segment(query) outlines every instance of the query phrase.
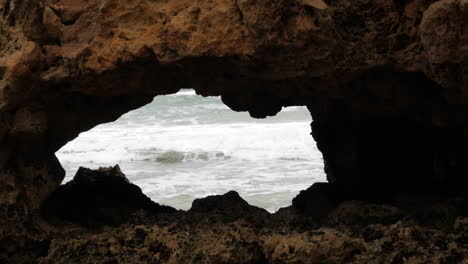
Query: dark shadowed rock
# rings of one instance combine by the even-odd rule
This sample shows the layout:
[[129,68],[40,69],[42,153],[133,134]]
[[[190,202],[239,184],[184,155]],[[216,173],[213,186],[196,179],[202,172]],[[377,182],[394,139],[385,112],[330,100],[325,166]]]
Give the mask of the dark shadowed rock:
[[374,204],[361,201],[344,201],[328,215],[327,224],[334,226],[337,225],[341,225],[354,226],[358,228],[374,224],[383,224],[388,225],[396,223],[399,220],[403,218],[403,212],[398,208],[390,205],[382,204]]
[[302,214],[318,219],[322,219],[328,215],[339,203],[342,199],[342,194],[338,188],[335,184],[323,183],[315,183],[310,187],[306,190],[301,191],[292,201],[293,206]]
[[139,187],[129,182],[117,164],[115,167],[101,168],[97,170],[93,170],[81,167],[78,171],[73,180],[62,186],[51,195],[45,203],[43,211],[45,216],[49,218],[57,218],[63,220],[90,227],[96,227],[104,225],[118,225],[124,222],[134,212],[141,209],[151,214],[166,213],[176,212],[174,208],[166,206],[162,206],[154,202],[143,193]]
[[191,208],[188,213],[209,213],[213,215],[217,215],[225,217],[226,220],[234,220],[242,218],[250,217],[263,216],[269,215],[269,213],[264,209],[248,204],[245,200],[240,197],[238,193],[234,191],[231,191],[227,193],[222,195],[207,196],[209,197],[194,200]]

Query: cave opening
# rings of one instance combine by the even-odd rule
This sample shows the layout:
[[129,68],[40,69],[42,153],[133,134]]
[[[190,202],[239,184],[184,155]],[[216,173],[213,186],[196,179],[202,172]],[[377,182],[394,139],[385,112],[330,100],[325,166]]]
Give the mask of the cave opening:
[[245,112],[236,112],[225,106],[219,97],[200,97],[191,89],[182,89],[179,93],[165,96],[156,96],[152,102],[142,107],[127,113],[114,122],[100,125],[84,133],[60,149],[56,154],[67,173],[64,183],[71,180],[80,166],[93,169],[112,166],[118,164],[131,182],[142,188],[143,192],[156,202],[184,210],[189,209],[196,198],[225,193],[234,189],[249,203],[272,212],[291,204],[292,199],[302,190],[306,189],[314,183],[326,181],[323,169],[323,158],[310,134],[311,117],[307,108],[298,106],[285,108],[275,116],[264,119],[254,119]]
[[[371,1],[367,0],[235,1],[193,1],[5,0],[0,2],[0,144],[0,263],[295,263],[468,263],[468,161],[468,0]],[[114,174],[112,181],[101,182],[94,198],[87,191],[65,193],[72,188],[61,184],[69,165],[59,152],[60,162],[54,153],[81,133],[149,103],[155,96],[177,93],[181,87],[193,87],[202,96],[221,96],[222,102],[235,111],[244,111],[257,118],[275,115],[284,107],[306,106],[312,115],[312,130],[304,120],[304,133],[291,135],[297,143],[303,136],[312,143],[301,147],[314,148],[309,131],[322,154],[327,183],[315,184],[295,197],[293,204],[274,213],[250,205],[234,192],[195,200],[191,210],[186,211],[160,207],[122,177],[122,171],[135,183],[131,168],[100,146],[104,141],[91,132],[91,146],[98,153],[61,153],[78,156],[79,165],[95,168],[120,164],[123,169],[80,170],[91,179]],[[145,169],[143,164],[162,167],[189,165],[191,173],[172,178],[194,185],[201,181],[204,189],[217,184],[199,180],[208,174],[201,169],[236,162],[236,156],[218,146],[212,149],[156,149],[164,143],[189,141],[206,147],[199,139],[203,136],[215,140],[213,134],[203,133],[198,124],[187,123],[174,138],[163,137],[167,129],[143,131],[147,139],[133,135],[142,130],[134,127],[107,131],[127,134],[123,139],[145,145],[161,143],[133,160],[124,147],[120,155],[134,164],[134,170]],[[279,176],[258,152],[250,162],[242,154],[237,166],[244,175],[259,175],[258,164]],[[246,146],[253,148],[276,130],[269,128],[254,141],[247,140],[248,130],[235,137],[225,129],[215,135],[226,141],[235,138],[247,141]],[[272,153],[281,154],[276,160],[289,169],[304,170],[302,156],[290,158],[281,147]],[[275,191],[289,184],[266,176],[257,186],[268,186],[266,178],[275,180]],[[288,137],[275,137],[270,146],[282,146]],[[109,147],[121,146],[124,141],[109,137]],[[121,192],[121,186],[134,193],[134,201]],[[312,184],[309,169],[306,177],[296,182]],[[221,172],[232,176],[231,168],[221,166]],[[266,119],[260,125],[269,126],[273,119]],[[300,131],[288,123],[289,131]]]

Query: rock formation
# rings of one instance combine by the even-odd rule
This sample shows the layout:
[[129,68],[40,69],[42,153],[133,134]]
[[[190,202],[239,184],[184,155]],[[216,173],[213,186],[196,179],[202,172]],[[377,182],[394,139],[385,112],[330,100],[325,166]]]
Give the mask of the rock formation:
[[[186,212],[162,208],[151,203],[139,210],[129,211],[131,203],[139,199],[148,200],[128,182],[115,184],[116,179],[124,179],[122,173],[115,169],[102,169],[95,171],[82,169],[71,183],[60,187],[45,206],[49,216],[69,216],[70,209],[57,208],[56,203],[68,204],[83,214],[80,218],[69,218],[70,222],[49,224],[50,239],[42,242],[42,250],[30,252],[28,257],[39,263],[243,263],[265,264],[272,263],[462,263],[468,259],[468,249],[466,245],[468,237],[467,215],[468,199],[435,201],[419,203],[413,198],[413,207],[407,207],[410,199],[406,198],[405,203],[379,204],[356,201],[345,201],[332,208],[325,214],[315,213],[324,206],[291,207],[282,209],[274,214],[250,205],[234,191],[228,193],[195,200],[191,209]],[[100,190],[99,199],[94,198],[99,204],[100,211],[81,196],[76,194],[78,190],[89,190],[88,179],[93,179],[108,183],[95,188]],[[320,185],[300,195],[309,195],[309,201],[322,201],[330,195],[322,191]],[[111,202],[117,200],[107,186],[115,187],[121,193],[131,193],[121,207],[117,207]],[[83,226],[83,218],[92,222],[94,229],[87,222],[85,228],[71,225],[76,224]],[[75,197],[81,199],[71,202],[63,197]],[[122,215],[126,216],[124,221],[116,222]],[[11,254],[11,259],[18,260],[19,256]],[[99,224],[105,224],[99,229],[94,228]],[[91,192],[90,197],[96,196],[96,192]],[[146,204],[139,201],[136,205]]]
[[68,221],[77,224],[92,228],[100,227],[104,225],[120,225],[126,222],[133,213],[139,210],[143,210],[149,214],[170,213],[176,212],[176,209],[165,206],[161,206],[153,201],[143,193],[139,187],[130,183],[118,166],[108,168],[102,168],[96,171],[84,168],[79,169],[73,180],[62,186],[52,193],[43,205],[43,215],[47,218],[58,218],[63,221]]
[[47,248],[48,234],[43,231],[42,218],[39,213],[44,202],[58,187],[65,174],[54,154],[64,144],[96,125],[114,120],[124,113],[150,102],[154,96],[173,93],[184,87],[193,87],[202,96],[220,96],[225,104],[235,111],[248,111],[252,117],[261,118],[277,114],[284,106],[307,105],[313,117],[312,134],[323,154],[329,181],[345,193],[356,190],[375,200],[398,196],[398,192],[438,192],[456,195],[465,191],[467,184],[468,135],[466,126],[468,119],[468,0],[219,0],[150,0],[128,1],[104,0],[0,0],[0,227],[0,243],[3,256],[31,248]]

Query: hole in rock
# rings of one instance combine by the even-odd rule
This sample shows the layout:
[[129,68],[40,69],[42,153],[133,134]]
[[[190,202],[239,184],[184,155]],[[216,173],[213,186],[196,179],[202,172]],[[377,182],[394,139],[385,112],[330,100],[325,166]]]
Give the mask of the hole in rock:
[[192,89],[183,89],[177,94],[157,97],[149,104],[126,114],[116,121],[98,126],[84,133],[58,151],[57,155],[66,171],[65,182],[70,181],[80,166],[93,169],[112,166],[118,164],[131,182],[139,186],[155,202],[185,210],[190,208],[194,199],[236,190],[249,203],[266,209],[272,212],[282,207],[290,205],[293,198],[302,190],[306,189],[315,182],[325,181],[322,155],[319,151],[310,133],[311,116],[306,107],[286,107],[277,116],[264,119],[254,119],[244,112],[234,112],[222,103],[220,97],[210,97],[206,98],[196,95]]

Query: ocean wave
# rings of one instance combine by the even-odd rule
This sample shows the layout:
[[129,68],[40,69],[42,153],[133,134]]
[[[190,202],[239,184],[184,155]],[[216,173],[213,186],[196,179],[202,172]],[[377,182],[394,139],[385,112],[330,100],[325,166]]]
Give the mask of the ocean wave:
[[288,161],[309,161],[312,159],[309,157],[305,158],[297,157],[280,157],[279,160]]
[[[226,155],[222,152],[184,152],[172,150],[160,153],[156,154],[155,153],[151,154],[155,157],[147,157],[142,160],[149,161],[154,161],[165,164],[185,162],[196,161],[206,161],[204,162],[219,160],[229,160],[232,156]],[[148,156],[148,152],[142,153],[144,156]]]
[[66,150],[61,151],[61,154],[80,154],[94,152],[103,152],[107,150],[103,148],[99,148],[101,149],[88,149],[78,150],[74,149]]
[[[103,162],[137,161],[152,160],[159,163],[172,162],[203,160],[221,160],[220,153],[233,156],[236,160],[240,159],[260,161],[268,160],[305,159],[321,158],[321,154],[317,151],[312,138],[309,134],[310,130],[308,123],[304,122],[272,123],[236,123],[192,124],[175,118],[172,123],[163,125],[159,124],[150,124],[140,127],[129,126],[125,125],[105,129],[97,129],[80,135],[77,139],[63,147],[57,154],[60,160],[75,162],[84,162],[88,161]],[[160,156],[159,161],[155,159]],[[174,126],[174,124],[184,124]]]
[[178,92],[179,93],[168,95],[171,96],[190,96],[197,95],[195,90],[191,89],[183,89]]
[[285,163],[289,160],[304,162],[296,159],[321,157],[310,134],[310,116],[305,108],[291,107],[292,111],[287,111],[269,119],[259,120],[250,118],[248,113],[239,113],[228,110],[215,110],[224,106],[219,98],[204,98],[195,95],[195,90],[182,90],[177,96],[184,102],[178,103],[169,102],[174,95],[160,97],[152,103],[137,110],[128,113],[115,122],[101,125],[85,133],[80,134],[78,138],[65,146],[56,154],[60,160],[70,162],[82,162],[93,161],[99,163],[106,163],[149,160],[157,164],[193,161],[222,160],[226,157],[215,156],[218,152],[232,156],[232,160],[245,160],[262,162],[267,160]]
[[231,111],[223,104],[219,97],[199,97],[194,90],[183,89],[177,95],[157,96],[153,102],[139,109],[125,114],[115,122],[100,125],[85,133],[80,134],[78,138],[69,143],[56,153],[67,173],[67,181],[72,178],[79,166],[94,168],[119,164],[128,177],[138,185],[155,200],[183,209],[188,209],[195,198],[212,194],[223,193],[233,189],[239,190],[248,201],[271,210],[287,205],[298,191],[306,188],[315,181],[325,181],[322,157],[310,135],[310,114],[305,107],[286,107],[277,116],[262,120],[251,118],[248,113]]
[[284,112],[292,112],[303,111],[304,108],[299,106],[291,106],[287,107],[283,107],[281,111]]

